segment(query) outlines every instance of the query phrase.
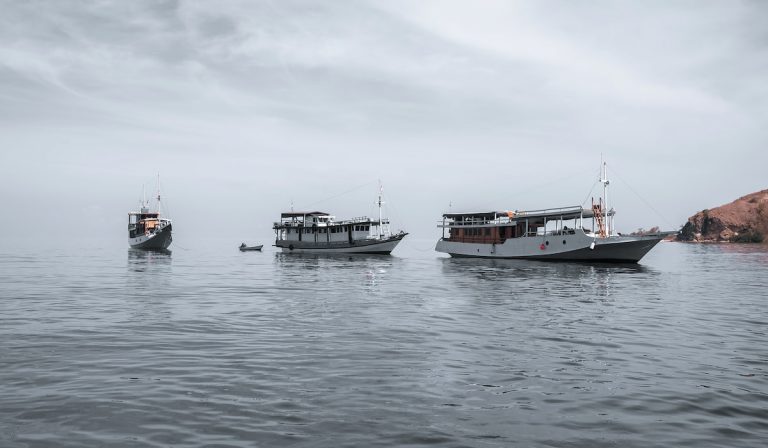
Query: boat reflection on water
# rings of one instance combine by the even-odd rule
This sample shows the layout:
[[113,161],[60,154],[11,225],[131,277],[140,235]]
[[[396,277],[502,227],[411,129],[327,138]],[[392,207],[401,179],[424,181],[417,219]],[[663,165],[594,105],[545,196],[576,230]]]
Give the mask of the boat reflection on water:
[[317,282],[326,285],[337,285],[342,288],[353,285],[359,285],[361,280],[364,285],[369,287],[378,285],[401,259],[392,255],[346,254],[293,254],[275,253],[275,278],[278,283],[288,287],[293,287],[296,283]]
[[609,297],[615,288],[638,287],[649,280],[658,282],[659,272],[646,266],[632,263],[621,264],[611,263],[547,262],[515,259],[441,258],[443,276],[462,288],[483,291],[489,296],[487,285],[481,285],[477,283],[496,282],[494,291],[505,291],[511,296],[523,291],[528,292],[535,291],[546,297],[583,297],[584,291],[590,291],[597,297]]
[[151,325],[157,322],[166,322],[172,315],[169,301],[173,298],[167,294],[159,294],[158,291],[167,291],[172,284],[171,259],[171,251],[166,249],[162,250],[128,249],[127,263],[126,290],[131,291],[124,298],[128,310],[128,319],[141,325]]
[[152,250],[138,249],[128,249],[128,269],[135,272],[144,272],[156,270],[159,267],[170,267],[172,251],[165,249]]

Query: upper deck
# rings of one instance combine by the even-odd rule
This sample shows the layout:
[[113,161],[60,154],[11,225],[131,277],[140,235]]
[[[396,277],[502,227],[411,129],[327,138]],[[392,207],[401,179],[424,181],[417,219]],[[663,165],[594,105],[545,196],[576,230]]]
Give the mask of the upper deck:
[[273,229],[281,229],[301,227],[329,227],[350,225],[357,224],[364,224],[374,226],[378,226],[384,224],[389,224],[389,219],[375,220],[365,216],[342,220],[336,220],[335,217],[328,213],[316,211],[308,212],[282,212],[280,222],[274,222]]
[[[455,213],[449,213],[443,214],[443,221],[437,226],[445,228],[468,227],[486,227],[515,224],[522,221],[541,222],[555,220],[565,221],[579,219],[589,219],[594,218],[595,214],[593,210],[584,208],[580,206],[570,206],[566,207],[532,210],[498,211]],[[614,216],[614,210],[609,210],[609,215]]]

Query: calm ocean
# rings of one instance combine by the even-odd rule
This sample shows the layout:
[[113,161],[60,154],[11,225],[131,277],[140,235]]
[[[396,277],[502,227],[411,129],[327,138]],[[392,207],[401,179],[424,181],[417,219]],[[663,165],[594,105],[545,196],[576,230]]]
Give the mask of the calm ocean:
[[317,257],[276,254],[266,241],[265,253],[239,253],[238,242],[185,249],[172,245],[172,255],[134,252],[121,245],[73,249],[0,248],[0,447],[210,447],[527,446],[714,447],[765,446],[768,435],[768,256],[766,247],[661,243],[638,265],[603,265],[442,258],[429,250],[434,241],[407,240],[392,256]]

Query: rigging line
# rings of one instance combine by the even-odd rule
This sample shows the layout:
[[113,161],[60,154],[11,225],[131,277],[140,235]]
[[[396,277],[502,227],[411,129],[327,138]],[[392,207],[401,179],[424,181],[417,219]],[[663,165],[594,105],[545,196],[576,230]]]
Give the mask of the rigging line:
[[586,196],[584,200],[581,204],[582,208],[583,207],[593,192],[595,187],[599,182],[594,182],[589,192]]
[[[581,207],[583,207],[589,198],[592,194],[596,185],[597,185],[601,182],[599,181],[595,181],[592,185],[592,186],[589,192],[582,203],[581,202]],[[601,176],[602,165],[601,167],[598,171],[598,176],[596,177],[600,178]]]
[[372,184],[377,182],[367,182],[367,183],[359,185],[355,187],[340,193],[333,196],[322,199],[306,205],[301,207],[305,209],[313,206],[319,203],[334,199],[344,195],[360,189],[361,188]]
[[657,210],[636,191],[632,187],[630,184],[625,181],[622,177],[618,175],[614,165],[612,165],[611,169],[615,176],[637,196],[640,200],[660,217],[666,224],[670,226],[671,229],[677,227],[671,224],[670,220],[669,220]]
[[[563,182],[563,181],[571,179],[577,176],[582,176],[585,174],[582,172],[576,172],[569,175],[556,179],[537,185],[531,187],[526,189],[516,191],[517,194],[526,193],[531,191],[540,189],[547,186]],[[594,169],[590,168],[590,172]]]

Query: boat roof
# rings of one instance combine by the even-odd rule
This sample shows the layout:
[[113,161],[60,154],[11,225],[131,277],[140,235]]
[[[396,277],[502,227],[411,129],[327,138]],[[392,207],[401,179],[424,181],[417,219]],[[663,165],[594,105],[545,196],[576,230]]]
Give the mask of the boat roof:
[[149,212],[145,213],[139,212],[129,212],[129,216],[135,215],[138,216],[154,217],[158,217],[159,215],[159,213],[155,212]]
[[281,213],[281,218],[299,217],[310,216],[329,216],[331,214],[319,211],[296,212],[291,212],[287,212]]
[[[519,210],[511,211],[507,210],[501,211],[470,212],[458,213],[449,213],[443,214],[443,218],[454,219],[473,217],[488,220],[503,217],[508,217],[509,219],[528,218],[547,218],[554,217],[566,219],[574,219],[581,216],[585,218],[591,218],[595,215],[591,208],[584,208],[579,206],[566,207],[536,210]],[[614,211],[610,210],[608,215],[613,215]]]
[[453,219],[464,217],[477,217],[489,219],[493,219],[499,216],[503,216],[507,215],[507,211],[492,211],[490,212],[471,212],[453,213],[449,213],[443,214],[443,217]]

